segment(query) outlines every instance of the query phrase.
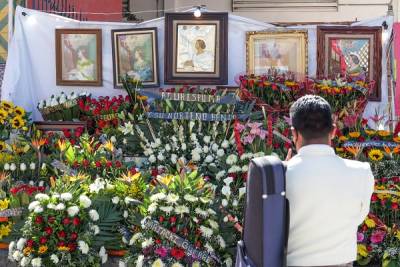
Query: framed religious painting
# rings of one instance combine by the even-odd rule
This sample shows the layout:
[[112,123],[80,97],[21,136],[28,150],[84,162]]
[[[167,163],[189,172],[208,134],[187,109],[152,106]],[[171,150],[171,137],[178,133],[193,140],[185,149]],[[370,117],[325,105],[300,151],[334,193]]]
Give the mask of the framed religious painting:
[[101,29],[56,29],[56,85],[77,86],[102,86],[102,33]]
[[382,36],[382,31],[381,27],[317,27],[317,74],[319,78],[323,77],[334,78],[340,75],[346,77],[351,78],[351,80],[359,80],[374,81],[374,85],[370,94],[369,100],[374,101],[381,101],[381,80]]
[[112,30],[113,68],[114,76],[114,88],[122,88],[122,82],[121,78],[127,75],[142,82],[143,87],[159,87],[158,56],[157,28],[138,28],[136,29]]
[[308,74],[308,32],[300,30],[291,30],[289,31],[269,31],[247,32],[246,39],[246,69],[248,74],[252,74],[259,75],[267,73],[270,71],[275,71],[279,73],[284,73],[289,72],[303,76]]
[[192,13],[167,13],[165,16],[165,59],[164,78],[166,84],[195,84],[199,85],[216,84],[226,84],[228,76],[228,13],[204,13],[199,17],[194,17]]

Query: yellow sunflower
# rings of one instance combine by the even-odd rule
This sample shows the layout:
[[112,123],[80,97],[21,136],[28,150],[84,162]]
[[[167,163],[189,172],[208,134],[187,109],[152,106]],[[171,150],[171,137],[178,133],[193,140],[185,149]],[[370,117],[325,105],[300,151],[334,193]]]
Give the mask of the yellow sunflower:
[[379,136],[384,137],[390,136],[392,134],[388,131],[384,130],[378,130],[378,132],[377,132]]
[[6,149],[6,145],[5,142],[0,140],[0,152],[5,150]]
[[7,111],[8,111],[12,110],[14,106],[12,102],[6,101],[1,101],[0,103],[0,107]]
[[6,110],[2,109],[0,109],[0,120],[6,120],[8,116],[8,112]]
[[369,158],[373,161],[378,161],[382,160],[384,156],[381,150],[375,149],[371,149],[373,150],[370,150],[368,154]]
[[351,138],[356,138],[360,137],[360,132],[350,132],[349,135]]
[[11,124],[14,129],[18,129],[23,127],[24,125],[25,127],[25,122],[23,118],[19,116],[17,116],[10,120],[10,122]]
[[377,133],[376,132],[375,130],[370,130],[366,129],[365,132],[367,135],[371,136]]
[[25,110],[21,107],[17,106],[14,110],[14,113],[18,114],[17,115],[17,116],[21,116],[21,117],[25,115]]

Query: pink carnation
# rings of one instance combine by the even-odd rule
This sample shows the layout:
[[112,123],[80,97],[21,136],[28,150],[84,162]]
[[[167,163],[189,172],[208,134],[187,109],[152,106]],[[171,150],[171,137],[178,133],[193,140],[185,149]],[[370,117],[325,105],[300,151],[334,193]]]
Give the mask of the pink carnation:
[[371,236],[371,242],[375,244],[378,244],[382,242],[385,236],[385,232],[380,230],[373,232]]
[[362,242],[364,239],[364,234],[359,232],[357,232],[357,242]]
[[156,249],[155,252],[156,254],[163,258],[167,256],[168,250],[164,247],[160,247]]

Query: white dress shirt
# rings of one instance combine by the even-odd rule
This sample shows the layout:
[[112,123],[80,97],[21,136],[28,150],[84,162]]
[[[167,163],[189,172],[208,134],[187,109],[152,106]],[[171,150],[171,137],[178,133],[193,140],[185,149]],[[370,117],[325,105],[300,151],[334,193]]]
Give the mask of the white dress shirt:
[[369,164],[338,157],[329,145],[320,145],[308,145],[301,148],[298,154],[288,161],[287,172],[287,197],[290,202],[290,225],[287,262],[289,266],[327,266],[348,263],[356,260],[357,252],[357,226],[362,223],[369,211],[370,200],[374,187],[374,178]]

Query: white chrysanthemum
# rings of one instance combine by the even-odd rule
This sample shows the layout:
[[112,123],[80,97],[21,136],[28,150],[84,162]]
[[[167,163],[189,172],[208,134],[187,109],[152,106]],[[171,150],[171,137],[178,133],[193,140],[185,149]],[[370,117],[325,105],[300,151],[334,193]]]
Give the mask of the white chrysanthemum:
[[234,165],[236,163],[238,159],[236,155],[232,154],[228,156],[226,160],[226,163],[229,165]]
[[184,152],[187,148],[187,147],[186,143],[182,143],[181,146],[181,148]]
[[169,152],[170,150],[171,152],[171,146],[168,144],[165,145],[165,150]]
[[63,193],[60,195],[60,199],[63,201],[70,201],[72,198],[73,197],[71,193],[67,192],[68,193]]
[[228,140],[224,140],[221,145],[222,148],[227,149],[229,147],[229,143]]
[[51,261],[55,264],[57,264],[59,261],[59,257],[58,259],[57,255],[53,254],[50,256]]
[[99,234],[100,233],[100,229],[99,226],[95,225],[91,225],[90,228],[94,234],[95,235]]
[[212,229],[213,228],[214,229],[218,229],[219,227],[218,223],[216,221],[209,219],[208,222]]
[[203,237],[208,238],[210,238],[212,235],[213,234],[213,230],[209,228],[204,226],[200,226],[200,231]]
[[4,170],[8,171],[9,169],[10,171],[10,165],[11,164],[7,163],[3,166]]
[[164,267],[165,266],[162,260],[160,259],[156,259],[158,260],[154,261],[151,267]]
[[24,172],[27,168],[26,164],[25,163],[21,163],[20,166],[20,170]]
[[219,148],[218,144],[214,143],[212,145],[212,150],[216,152]]
[[136,267],[142,267],[144,262],[144,255],[139,255],[136,261]]
[[208,144],[209,142],[210,144],[211,138],[210,136],[209,136],[204,136],[203,139],[204,143]]
[[148,159],[149,162],[152,163],[156,162],[157,159],[156,158],[154,155],[151,155]]
[[197,162],[200,161],[201,157],[200,154],[196,153],[192,153],[192,160],[193,162]]
[[216,215],[217,213],[212,209],[208,209],[207,212],[211,215]]
[[156,211],[158,206],[157,202],[154,202],[150,204],[148,208],[148,212],[151,214],[155,212]]
[[164,161],[165,159],[164,155],[160,153],[157,155],[157,159],[160,161]]
[[171,162],[172,164],[176,164],[177,162],[177,158],[178,158],[176,154],[172,154],[171,157]]
[[184,197],[185,200],[190,202],[194,202],[198,201],[198,197],[192,196],[194,195],[186,194]]
[[82,253],[83,254],[88,254],[89,250],[89,245],[85,242],[80,240],[79,242],[78,240],[78,245],[79,249]]
[[217,155],[218,157],[222,157],[226,154],[225,153],[223,149],[218,149],[217,151]]
[[195,133],[192,133],[190,136],[191,141],[194,141],[192,142],[197,141],[197,137]]
[[112,198],[112,203],[114,204],[118,204],[120,199],[118,198],[120,197],[116,196]]
[[175,194],[171,193],[169,195],[168,193],[166,200],[167,202],[172,204],[177,203],[178,199],[179,201],[179,196]]
[[35,199],[39,201],[43,201],[51,199],[50,198],[47,194],[39,193],[37,195],[36,193]]
[[236,166],[232,166],[228,171],[230,173],[237,173],[242,171],[241,167],[234,165]]
[[40,202],[38,201],[34,201],[30,203],[28,207],[29,212],[30,211],[32,211],[38,206],[40,206]]
[[223,177],[224,177],[226,173],[223,169],[222,171],[219,171],[216,175],[216,179],[219,180]]
[[232,203],[233,208],[234,207],[237,207],[239,203],[238,204],[238,200],[234,199]]
[[23,267],[28,266],[30,262],[30,258],[28,257],[23,257],[20,262],[20,266]]
[[104,189],[106,184],[106,182],[101,178],[97,178],[93,183],[89,185],[89,192],[94,193],[99,193],[99,191]]
[[196,208],[195,211],[195,213],[199,215],[204,218],[205,218],[209,215],[207,211],[205,210],[199,209],[201,208]]
[[150,201],[152,202],[156,202],[160,200],[164,200],[166,197],[167,196],[163,193],[161,192],[159,193],[154,194],[150,197]]
[[90,198],[85,195],[81,195],[79,198],[80,204],[81,204],[83,208],[89,208],[91,206],[91,202]]
[[242,168],[242,172],[247,172],[248,170],[248,165],[244,165]]
[[32,267],[41,267],[42,265],[42,259],[39,257],[32,259],[31,263]]
[[93,209],[89,211],[89,215],[92,221],[96,221],[99,220],[99,215],[97,211]]
[[67,211],[69,216],[72,217],[73,217],[78,214],[79,210],[79,207],[77,206],[72,206],[68,208]]
[[173,209],[173,207],[169,206],[163,206],[159,208],[159,209],[169,215],[172,211]]
[[205,162],[208,163],[209,163],[213,162],[214,158],[210,155],[207,155],[206,159],[205,157]]
[[208,146],[204,146],[202,150],[203,152],[203,153],[207,154],[209,151],[209,150]]
[[104,247],[103,245],[100,249],[99,254],[99,255],[101,259],[102,264],[105,264],[107,262],[108,256]]
[[150,246],[154,243],[152,238],[148,238],[150,239],[145,239],[142,243],[141,245],[143,249],[144,248],[145,248]]
[[50,204],[47,204],[47,208],[50,209],[55,210],[56,209],[56,205],[52,203],[48,203]]
[[55,210],[64,210],[66,208],[64,204],[62,203],[60,203],[56,205]]
[[43,212],[43,207],[41,206],[36,206],[34,210],[34,213],[39,213]]
[[132,237],[129,242],[130,247],[131,246],[135,243],[141,238],[143,237],[143,234],[139,232],[137,233],[135,233]]
[[212,252],[214,252],[214,250],[212,246],[207,242],[204,246],[205,247],[207,251],[211,253]]
[[180,205],[175,207],[175,212],[176,214],[183,215],[185,213],[189,213],[189,209],[188,207],[183,205]]
[[23,255],[19,250],[15,250],[17,251],[14,251],[12,255],[12,259],[15,261],[20,261],[20,260],[23,256]]

